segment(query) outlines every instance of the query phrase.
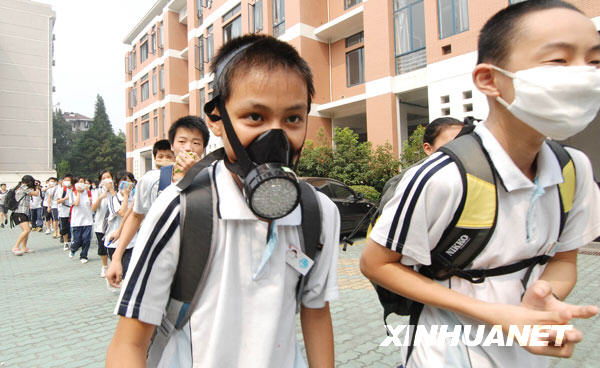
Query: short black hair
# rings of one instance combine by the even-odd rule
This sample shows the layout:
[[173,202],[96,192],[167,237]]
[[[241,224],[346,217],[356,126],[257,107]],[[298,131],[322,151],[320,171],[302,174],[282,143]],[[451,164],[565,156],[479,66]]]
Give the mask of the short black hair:
[[178,119],[172,125],[169,129],[168,134],[168,141],[170,145],[173,145],[176,133],[179,128],[186,128],[192,130],[198,130],[202,133],[204,149],[208,143],[210,135],[207,127],[204,121],[198,116],[189,115]]
[[435,119],[426,126],[425,131],[423,137],[423,143],[428,143],[432,145],[437,137],[444,128],[451,126],[464,126],[463,122],[457,119],[450,117],[441,117],[436,119]]
[[517,41],[519,30],[519,23],[524,16],[533,12],[556,8],[561,8],[573,10],[583,14],[578,8],[562,0],[529,0],[511,5],[499,11],[486,22],[480,33],[478,41],[478,55],[477,64],[488,63],[503,66],[509,55],[511,46]]
[[6,184],[5,183],[1,183],[0,186],[6,186]]
[[128,178],[133,182],[135,181],[135,179],[134,175],[130,172],[124,171],[125,172],[120,172],[117,176],[117,180],[112,182],[114,183],[113,184],[117,185],[120,181],[125,180]]
[[21,184],[26,184],[29,188],[33,187],[35,183],[35,179],[30,175],[24,175],[21,180]]
[[102,181],[102,177],[105,173],[109,173],[111,176],[112,179],[113,177],[113,175],[111,171],[107,169],[103,170],[99,173],[98,178],[98,182],[101,182]]
[[[168,140],[164,139],[160,140],[159,140],[154,143],[152,153],[153,151],[153,157],[156,158],[157,152],[160,150],[171,150],[171,145]],[[203,137],[204,139],[204,134]]]
[[[310,111],[312,98],[315,92],[312,72],[306,61],[300,56],[295,48],[289,44],[267,35],[248,34],[241,37],[233,39],[222,46],[218,51],[212,61],[211,70],[215,75],[215,92],[223,101],[227,101],[231,93],[231,83],[236,73],[241,72],[253,67],[265,67],[271,70],[280,67],[295,71],[305,81],[308,93],[307,97],[308,111]],[[246,48],[230,59],[231,53],[243,47]],[[227,65],[220,65],[225,61]],[[217,73],[218,69],[222,72]]]
[[63,180],[68,177],[69,178],[74,179],[73,175],[69,173],[68,173],[63,176]]

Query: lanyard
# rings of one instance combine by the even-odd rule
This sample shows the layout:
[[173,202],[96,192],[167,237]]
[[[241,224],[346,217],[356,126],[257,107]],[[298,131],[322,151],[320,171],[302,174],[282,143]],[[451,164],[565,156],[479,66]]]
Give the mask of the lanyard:
[[272,223],[270,227],[270,231],[268,237],[268,241],[265,248],[262,258],[261,262],[257,270],[254,274],[252,278],[253,280],[257,280],[260,276],[261,272],[268,261],[272,255],[276,247],[278,242],[277,235],[277,230],[276,232],[277,226]]

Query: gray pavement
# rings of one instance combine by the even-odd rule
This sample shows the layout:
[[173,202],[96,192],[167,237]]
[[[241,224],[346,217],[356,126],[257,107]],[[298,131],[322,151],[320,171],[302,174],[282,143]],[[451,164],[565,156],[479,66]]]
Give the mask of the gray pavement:
[[[56,240],[42,233],[31,233],[29,246],[37,251],[19,258],[9,252],[20,230],[0,229],[0,307],[4,314],[0,327],[0,367],[102,367],[107,346],[112,336],[117,320],[112,313],[117,296],[106,289],[105,280],[99,277],[101,263],[96,253],[95,240],[90,248],[90,262],[83,265],[76,258],[70,259]],[[364,240],[359,240],[345,252],[341,252],[338,268],[340,299],[331,305],[334,328],[337,367],[397,367],[399,347],[378,347],[385,337],[380,306],[371,285],[359,272],[358,259],[364,246]],[[579,282],[567,300],[574,303],[600,303],[600,272],[598,250],[592,247],[579,256]],[[573,359],[552,359],[551,367],[597,367],[600,361],[600,350],[596,348],[596,342],[600,341],[600,327],[597,323],[599,316],[588,320],[578,321],[574,324],[585,333],[584,341],[577,346]],[[393,324],[407,324],[407,319],[393,316],[387,321]]]

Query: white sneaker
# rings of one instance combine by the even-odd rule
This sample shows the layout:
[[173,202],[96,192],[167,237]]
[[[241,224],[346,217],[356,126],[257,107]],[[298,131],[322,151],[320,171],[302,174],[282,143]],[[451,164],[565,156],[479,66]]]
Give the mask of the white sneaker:
[[88,259],[83,258],[81,260],[80,258],[80,262],[83,264],[86,264],[88,261]]
[[50,234],[51,232],[51,230],[50,229],[46,229],[45,234]]
[[73,258],[75,254],[74,252],[69,252],[69,258]]
[[68,251],[70,248],[70,243],[68,242],[64,243],[63,244],[63,249],[64,251]]
[[104,277],[106,276],[106,272],[108,268],[108,266],[102,266],[101,268],[100,277]]

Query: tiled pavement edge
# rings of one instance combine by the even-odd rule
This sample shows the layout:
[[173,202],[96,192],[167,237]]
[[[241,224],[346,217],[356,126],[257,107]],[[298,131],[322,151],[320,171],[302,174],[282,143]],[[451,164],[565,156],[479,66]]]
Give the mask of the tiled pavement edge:
[[[0,367],[103,367],[106,348],[112,336],[117,319],[112,313],[117,296],[107,290],[104,280],[98,276],[100,265],[94,240],[90,250],[90,263],[83,265],[76,258],[70,259],[56,240],[42,233],[31,233],[29,246],[37,252],[16,258],[10,250],[18,234],[18,229],[0,229],[0,308],[5,313],[0,323]],[[341,298],[331,305],[335,335],[336,367],[397,367],[398,347],[378,347],[385,336],[379,304],[370,284],[359,272],[358,260],[365,241],[358,241],[345,252],[340,251],[338,271]],[[595,367],[600,359],[600,350],[596,348],[596,342],[600,341],[600,327],[596,323],[599,317],[576,322],[576,326],[584,331],[584,341],[577,347],[573,358],[564,360],[552,360],[552,367]],[[600,303],[600,257],[592,255],[579,255],[579,282],[567,300],[574,303]],[[406,324],[406,318],[391,316],[388,322],[392,324]]]

